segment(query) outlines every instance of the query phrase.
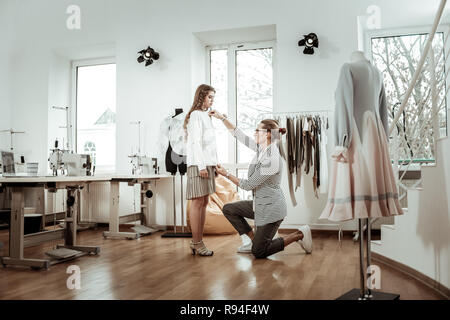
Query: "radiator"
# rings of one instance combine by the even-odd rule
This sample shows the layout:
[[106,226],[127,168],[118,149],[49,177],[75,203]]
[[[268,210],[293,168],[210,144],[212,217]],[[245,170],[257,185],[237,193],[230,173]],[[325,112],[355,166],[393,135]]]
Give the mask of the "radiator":
[[[84,222],[105,223],[109,223],[110,197],[110,187],[109,183],[101,182],[97,182],[95,183],[91,183],[81,191],[81,221]],[[126,183],[121,183],[120,186],[119,214],[120,216],[141,211],[140,210],[140,189],[139,185],[129,187]]]

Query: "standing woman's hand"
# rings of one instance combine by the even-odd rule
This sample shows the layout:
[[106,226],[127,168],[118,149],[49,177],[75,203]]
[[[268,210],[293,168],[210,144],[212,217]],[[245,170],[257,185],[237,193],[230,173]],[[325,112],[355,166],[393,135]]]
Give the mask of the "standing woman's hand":
[[209,176],[207,169],[202,169],[204,170],[200,170],[199,174],[201,177],[206,179],[210,177]]

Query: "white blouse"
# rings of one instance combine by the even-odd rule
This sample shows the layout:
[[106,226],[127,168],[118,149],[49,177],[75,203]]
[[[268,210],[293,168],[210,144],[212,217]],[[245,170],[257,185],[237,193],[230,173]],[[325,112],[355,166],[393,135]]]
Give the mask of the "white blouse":
[[187,141],[186,145],[187,153],[187,167],[197,165],[200,170],[206,169],[206,166],[217,166],[217,154],[215,130],[213,126],[211,118],[208,114],[208,111],[195,110],[191,113],[187,128]]
[[186,114],[183,112],[174,117],[173,116],[169,116],[164,119],[160,126],[158,141],[160,156],[164,159],[170,142],[172,150],[179,155],[186,156],[186,149],[184,135],[185,137],[185,132],[183,126]]

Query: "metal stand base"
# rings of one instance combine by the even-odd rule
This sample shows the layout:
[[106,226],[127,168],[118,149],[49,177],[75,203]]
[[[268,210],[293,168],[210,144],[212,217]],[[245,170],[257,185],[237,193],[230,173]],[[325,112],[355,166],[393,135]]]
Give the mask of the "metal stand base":
[[137,225],[131,228],[141,236],[149,235],[155,233],[159,231],[160,230],[149,227],[141,225]]
[[184,232],[167,232],[163,234],[162,233],[161,237],[166,238],[172,238],[176,237],[185,238],[190,238],[192,237],[192,233],[188,232],[182,233]]
[[138,233],[126,232],[114,232],[107,231],[103,232],[103,238],[122,239],[127,239],[131,240],[140,238]]
[[4,257],[0,259],[3,266],[4,267],[11,265],[12,266],[16,266],[31,267],[31,268],[36,270],[44,268],[44,269],[48,269],[50,265],[50,260],[36,259],[30,259],[22,258],[20,259],[16,258]]
[[84,246],[74,245],[76,246],[68,245],[57,245],[56,247],[57,249],[64,248],[78,251],[83,252],[90,254],[98,255],[100,252],[100,247],[98,246]]
[[384,293],[384,292],[371,291],[371,297],[367,297],[361,298],[360,294],[361,290],[355,288],[346,293],[335,300],[399,300],[400,296],[399,294]]

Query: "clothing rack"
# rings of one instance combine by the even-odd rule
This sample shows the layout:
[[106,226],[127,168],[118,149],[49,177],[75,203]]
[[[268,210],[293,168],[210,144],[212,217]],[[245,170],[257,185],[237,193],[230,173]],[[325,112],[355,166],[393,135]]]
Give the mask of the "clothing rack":
[[276,112],[270,112],[261,114],[262,117],[269,115],[279,116],[280,115],[290,116],[293,115],[328,115],[332,110],[327,109],[323,109],[321,110],[312,110],[296,111]]

